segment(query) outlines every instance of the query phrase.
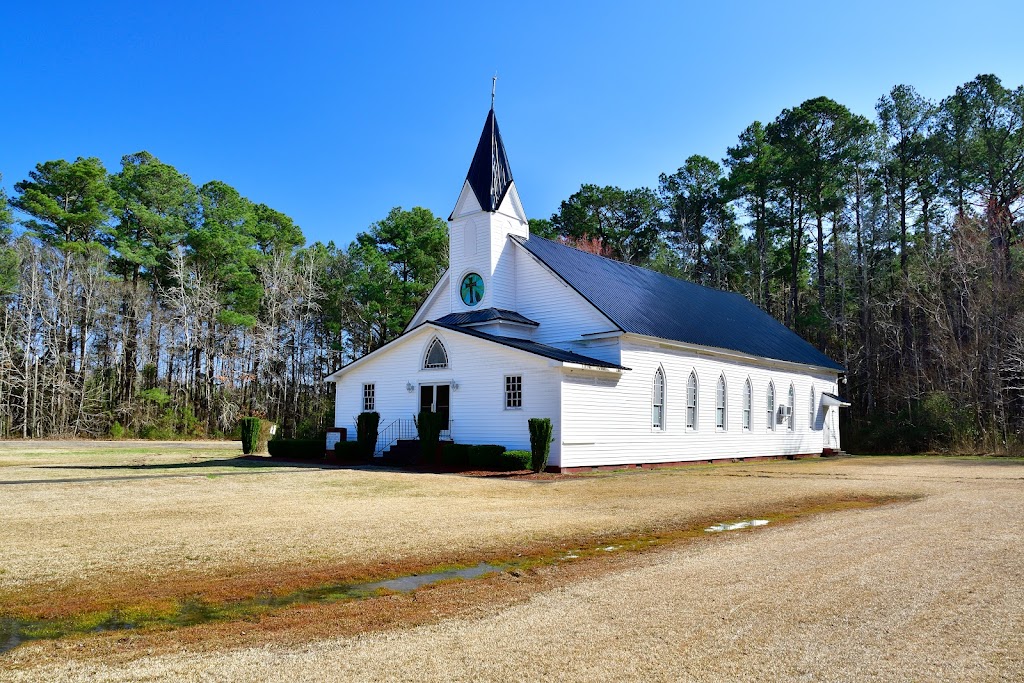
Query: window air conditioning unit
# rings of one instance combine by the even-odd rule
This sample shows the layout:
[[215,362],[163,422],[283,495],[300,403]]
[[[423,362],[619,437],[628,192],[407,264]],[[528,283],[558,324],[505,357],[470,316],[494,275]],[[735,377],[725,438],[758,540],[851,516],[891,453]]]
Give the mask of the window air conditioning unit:
[[788,418],[791,413],[791,407],[789,406],[779,405],[777,412],[777,423],[784,423]]

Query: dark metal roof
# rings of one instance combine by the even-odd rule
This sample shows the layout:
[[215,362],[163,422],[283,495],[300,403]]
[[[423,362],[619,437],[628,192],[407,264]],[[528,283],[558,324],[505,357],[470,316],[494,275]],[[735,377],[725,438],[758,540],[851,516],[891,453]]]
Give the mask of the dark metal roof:
[[513,179],[493,108],[489,112],[467,175],[467,179],[483,211],[494,212],[498,209]]
[[607,368],[625,370],[630,369],[619,365],[528,340],[489,334],[473,328],[461,327],[436,321],[427,321],[442,328],[465,334],[537,355],[564,362]]
[[545,264],[625,332],[711,347],[737,351],[755,356],[845,371],[841,366],[743,296],[691,283],[649,270],[578,250],[556,242],[533,236],[528,239],[512,236],[515,240]]
[[438,319],[436,322],[454,325],[468,325],[496,321],[504,321],[533,326],[539,326],[537,322],[525,317],[517,312],[504,309],[492,308],[486,308],[478,310],[448,314]]

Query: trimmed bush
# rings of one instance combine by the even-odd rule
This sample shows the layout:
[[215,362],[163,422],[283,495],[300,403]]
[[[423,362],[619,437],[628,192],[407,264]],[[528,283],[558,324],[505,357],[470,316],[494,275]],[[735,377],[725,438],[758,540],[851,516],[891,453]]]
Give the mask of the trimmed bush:
[[336,459],[340,461],[359,461],[365,459],[363,445],[356,441],[339,441],[335,446],[334,451]]
[[502,462],[502,457],[506,450],[504,446],[500,445],[474,445],[469,447],[468,452],[468,466],[474,469],[487,470],[497,470]]
[[502,458],[508,466],[508,471],[523,470],[532,468],[532,455],[531,451],[525,450],[510,450],[503,453]]
[[530,418],[528,422],[530,437],[532,460],[531,467],[534,472],[541,472],[547,467],[553,430],[550,418]]
[[360,413],[357,418],[357,437],[356,441],[360,444],[363,457],[372,457],[377,443],[380,418],[379,412],[369,411]]
[[442,462],[447,466],[458,468],[464,468],[468,466],[469,462],[469,450],[471,446],[464,444],[459,444],[452,443],[444,445],[442,453]]
[[417,416],[415,422],[420,442],[423,461],[428,462],[432,461],[436,455],[442,428],[442,422],[438,414],[428,410],[423,410]]
[[324,441],[317,439],[276,439],[267,443],[271,457],[287,460],[300,461],[321,460],[324,456]]
[[261,419],[254,417],[245,417],[240,420],[241,434],[241,439],[243,454],[247,455],[258,452],[261,427]]

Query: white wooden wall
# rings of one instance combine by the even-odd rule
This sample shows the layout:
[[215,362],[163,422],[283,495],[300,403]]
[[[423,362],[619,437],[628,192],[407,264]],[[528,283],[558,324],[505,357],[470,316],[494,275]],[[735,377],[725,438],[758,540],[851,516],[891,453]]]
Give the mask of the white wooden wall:
[[[509,449],[529,449],[528,417],[550,417],[555,424],[556,439],[552,446],[552,458],[556,463],[559,440],[557,428],[560,394],[560,374],[548,359],[455,332],[423,326],[345,373],[337,383],[335,426],[349,428],[349,439],[355,439],[355,418],[362,411],[363,383],[375,383],[376,409],[381,415],[380,430],[397,419],[411,419],[419,410],[419,384],[457,383],[460,388],[451,392],[452,436],[456,442],[474,444],[500,444]],[[422,369],[427,347],[436,334],[448,352],[449,367],[444,369]],[[521,375],[523,379],[523,408],[505,410],[504,375]],[[414,385],[414,392],[407,391],[407,383]]]
[[[821,453],[823,444],[823,409],[817,408],[813,426],[810,422],[810,391],[813,384],[818,405],[822,391],[837,393],[835,373],[802,373],[765,364],[752,364],[680,350],[667,349],[623,339],[621,363],[630,368],[616,381],[584,371],[566,372],[562,382],[562,442],[561,463],[562,467],[640,463],[649,463],[741,457]],[[787,404],[790,382],[795,386],[794,428],[791,432],[783,421],[769,430],[766,409],[766,394],[769,381],[774,381],[776,407]],[[664,369],[666,385],[665,430],[651,427],[651,402],[654,375],[659,366]],[[695,431],[685,428],[686,384],[691,370],[698,376],[698,422]],[[715,401],[717,380],[724,371],[727,384],[727,422],[725,430],[716,429]],[[752,429],[742,428],[743,388],[748,376],[752,384]]]
[[539,262],[523,248],[516,246],[515,251],[517,312],[541,324],[530,338],[535,341],[568,349],[584,334],[618,329],[583,297]]

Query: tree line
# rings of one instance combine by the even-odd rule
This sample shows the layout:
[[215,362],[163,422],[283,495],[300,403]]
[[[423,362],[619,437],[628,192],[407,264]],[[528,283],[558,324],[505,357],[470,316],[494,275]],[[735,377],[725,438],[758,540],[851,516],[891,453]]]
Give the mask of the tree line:
[[[212,181],[196,187],[185,174],[145,152],[123,156],[119,171],[110,174],[96,157],[38,163],[0,205],[0,437],[37,437],[61,435],[172,437],[218,436],[233,433],[241,415],[265,416],[279,423],[288,435],[311,436],[321,433],[333,420],[333,400],[324,376],[396,335],[447,265],[447,225],[425,209],[393,210],[344,249],[319,243],[306,246],[301,230],[288,216],[264,204],[251,201],[224,182]],[[21,217],[22,235],[13,236],[14,209]]]
[[[1020,286],[1024,153],[1024,87],[1008,88],[994,75],[981,75],[940,101],[930,101],[908,85],[897,85],[879,99],[872,117],[865,117],[826,97],[817,97],[745,128],[719,160],[695,154],[649,187],[630,189],[584,184],[550,218],[530,220],[531,233],[714,287],[740,292],[849,368],[847,396],[854,404],[844,424],[851,448],[882,450],[950,447],[1004,451],[1019,447],[1024,418],[1024,319]],[[397,336],[447,266],[447,225],[424,208],[394,209],[344,248],[306,241],[292,219],[216,180],[197,187],[177,170],[144,152],[126,156],[115,174],[93,158],[39,163],[0,205],[0,340],[0,437],[64,434],[213,435],[229,432],[240,414],[268,416],[296,436],[315,436],[333,420],[332,398],[323,376]],[[16,217],[25,230],[16,239],[10,229]]]
[[674,172],[659,175],[657,186],[628,190],[584,184],[550,219],[531,221],[532,230],[595,252],[715,287],[740,292],[850,369],[847,395],[854,405],[845,423],[851,446],[865,450],[917,450],[948,447],[1004,451],[1020,448],[1024,417],[1024,325],[1021,290],[1024,171],[1024,87],[1006,88],[995,75],[980,75],[937,103],[921,95],[910,85],[898,85],[880,98],[870,119],[824,96],[782,111],[772,122],[753,121],[719,160],[692,155]]

